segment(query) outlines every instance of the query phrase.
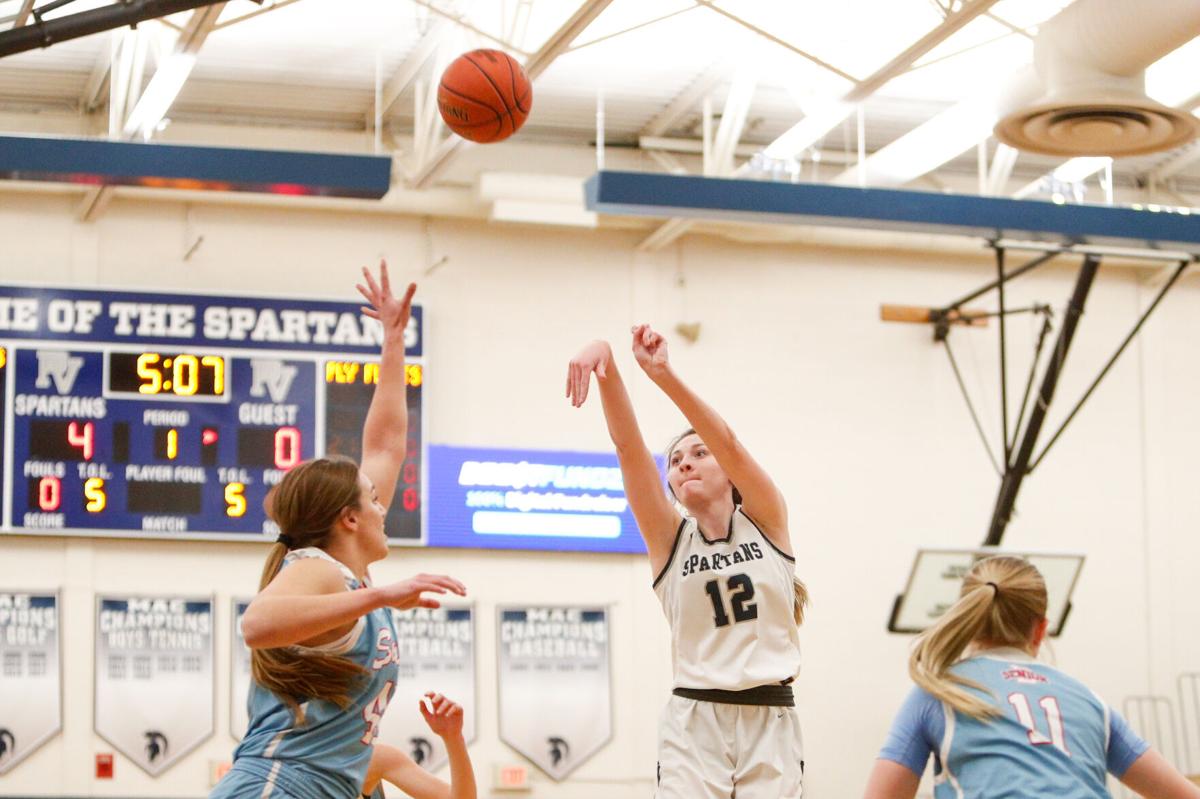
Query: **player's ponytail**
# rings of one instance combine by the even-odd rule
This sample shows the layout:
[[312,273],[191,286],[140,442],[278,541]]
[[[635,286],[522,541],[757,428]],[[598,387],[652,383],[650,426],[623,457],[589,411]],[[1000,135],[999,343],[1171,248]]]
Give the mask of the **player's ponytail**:
[[793,577],[794,597],[793,613],[795,622],[797,626],[802,625],[805,617],[805,610],[810,601],[809,594],[807,587],[798,577]]
[[[358,508],[360,491],[358,465],[346,458],[332,457],[304,462],[291,469],[270,495],[268,513],[281,528],[280,538],[271,548],[260,579],[260,590],[266,587],[281,569],[288,550],[310,547],[325,548],[335,522],[345,508]],[[304,723],[302,703],[313,699],[333,702],[344,709],[352,703],[352,694],[367,673],[365,668],[344,657],[301,647],[289,646],[251,650],[251,672],[256,682],[279,697],[293,711],[297,725]]]
[[984,690],[979,684],[956,675],[948,669],[962,657],[967,647],[975,641],[990,647],[1006,646],[1027,649],[1037,623],[1046,616],[1047,598],[1044,580],[1036,568],[1023,558],[999,556],[978,561],[965,577],[958,601],[916,640],[909,662],[909,672],[915,683],[937,699],[963,714],[982,720],[1000,715],[995,705],[966,689]]

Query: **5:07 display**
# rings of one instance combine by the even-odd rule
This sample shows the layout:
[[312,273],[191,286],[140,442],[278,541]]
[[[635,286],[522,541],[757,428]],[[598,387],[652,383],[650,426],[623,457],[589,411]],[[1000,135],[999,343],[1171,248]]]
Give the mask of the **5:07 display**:
[[176,397],[193,399],[206,397],[226,398],[226,359],[220,355],[204,354],[145,352],[110,352],[108,356],[107,373],[107,389],[110,394],[162,398]]

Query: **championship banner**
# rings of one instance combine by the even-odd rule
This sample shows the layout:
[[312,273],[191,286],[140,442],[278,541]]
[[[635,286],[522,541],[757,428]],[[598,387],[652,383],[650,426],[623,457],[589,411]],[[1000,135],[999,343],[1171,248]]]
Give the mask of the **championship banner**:
[[95,654],[95,732],[153,777],[161,774],[214,733],[213,635],[213,602],[212,598],[98,596]]
[[0,593],[0,722],[0,775],[5,774],[61,730],[61,700],[58,593],[41,593]]
[[245,644],[242,628],[242,619],[251,600],[233,599],[232,641],[231,646],[231,688],[230,733],[235,740],[241,741],[249,725],[248,698],[251,681],[251,671],[250,650]]
[[464,712],[463,735],[468,745],[476,738],[475,649],[474,615],[471,607],[448,606],[436,609],[419,608],[406,611],[393,611],[400,660],[396,688],[381,726],[380,741],[397,747],[406,752],[419,765],[432,773],[446,764],[447,754],[442,739],[429,729],[418,709],[418,701],[428,691],[440,693],[461,705]]
[[608,616],[605,607],[526,606],[499,608],[498,675],[500,738],[558,782],[586,761],[610,740],[612,724]]

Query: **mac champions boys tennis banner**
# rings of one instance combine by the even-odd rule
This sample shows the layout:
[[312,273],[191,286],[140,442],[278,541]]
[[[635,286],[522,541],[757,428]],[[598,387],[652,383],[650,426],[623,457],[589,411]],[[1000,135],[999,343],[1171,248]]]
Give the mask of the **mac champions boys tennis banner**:
[[58,597],[56,593],[0,593],[0,775],[6,773],[58,732],[61,728],[60,656]]
[[242,619],[251,600],[233,599],[233,616],[231,654],[231,689],[230,733],[234,739],[240,741],[244,736],[249,724],[248,709],[248,698],[251,680],[251,669],[250,650],[245,644],[242,628]]
[[612,735],[608,616],[605,607],[499,607],[498,662],[500,738],[556,780],[561,780],[606,744]]
[[463,738],[469,744],[476,738],[475,637],[473,608],[449,606],[436,609],[419,608],[406,611],[393,611],[400,660],[396,688],[381,726],[380,741],[397,747],[406,752],[419,765],[431,772],[438,770],[448,761],[443,740],[430,730],[418,709],[420,698],[428,691],[440,693],[463,707]]
[[95,732],[153,777],[161,773],[214,733],[213,637],[213,602],[211,598],[98,596],[95,644]]

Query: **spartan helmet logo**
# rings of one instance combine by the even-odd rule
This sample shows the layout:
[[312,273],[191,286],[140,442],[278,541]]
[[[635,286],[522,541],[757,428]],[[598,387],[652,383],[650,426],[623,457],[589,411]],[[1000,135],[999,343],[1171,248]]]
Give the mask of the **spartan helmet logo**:
[[419,767],[432,757],[433,751],[431,743],[425,737],[414,737],[410,739],[411,751],[410,753],[413,760]]
[[0,728],[0,762],[15,754],[15,739],[11,731],[5,728]]
[[565,739],[558,737],[551,737],[546,740],[550,746],[550,756],[554,767],[559,766],[562,761],[569,757],[569,745]]
[[166,737],[163,733],[151,730],[144,733],[146,740],[146,752],[149,762],[153,763],[158,759],[166,755],[168,748],[168,741]]

